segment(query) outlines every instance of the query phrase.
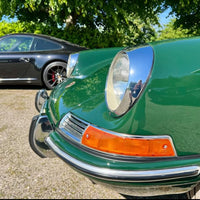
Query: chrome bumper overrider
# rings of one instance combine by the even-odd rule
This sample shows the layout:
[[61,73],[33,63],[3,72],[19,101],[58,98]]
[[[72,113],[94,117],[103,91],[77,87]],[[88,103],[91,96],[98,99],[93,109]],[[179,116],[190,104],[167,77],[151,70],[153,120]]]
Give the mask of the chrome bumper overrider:
[[200,168],[199,166],[195,166],[181,167],[168,169],[154,170],[139,171],[109,169],[110,168],[102,168],[85,163],[78,160],[72,157],[64,152],[54,144],[50,137],[46,137],[46,142],[51,149],[68,164],[73,167],[85,174],[96,178],[102,180],[114,181],[127,182],[155,182],[169,180],[184,178],[199,176]]
[[49,148],[45,143],[45,139],[50,133],[53,129],[50,122],[49,121],[47,116],[45,115],[38,115],[34,117],[33,117],[29,132],[29,143],[33,151],[38,155],[43,158],[48,157],[55,157],[55,154]]

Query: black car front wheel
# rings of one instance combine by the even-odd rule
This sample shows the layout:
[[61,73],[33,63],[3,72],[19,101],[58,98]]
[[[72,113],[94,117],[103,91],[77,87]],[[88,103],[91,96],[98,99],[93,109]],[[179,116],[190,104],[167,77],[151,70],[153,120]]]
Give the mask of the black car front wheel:
[[65,79],[66,79],[66,75],[67,63],[58,61],[54,62],[53,62],[47,65],[43,73],[43,81],[47,89],[53,89],[56,85],[60,83]]

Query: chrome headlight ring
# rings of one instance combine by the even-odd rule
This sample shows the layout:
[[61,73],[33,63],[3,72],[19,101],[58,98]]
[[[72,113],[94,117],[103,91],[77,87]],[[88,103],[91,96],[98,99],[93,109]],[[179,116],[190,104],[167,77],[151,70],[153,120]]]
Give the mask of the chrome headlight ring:
[[79,53],[73,53],[75,54],[70,54],[68,59],[67,70],[67,77],[68,79],[71,75],[78,61]]
[[135,49],[136,48],[131,48],[120,51],[115,57],[112,62],[109,71],[106,84],[106,100],[108,108],[115,116],[121,116],[129,110],[139,97],[141,93],[144,89],[151,73],[152,68],[153,64],[153,50],[151,46],[142,47]]

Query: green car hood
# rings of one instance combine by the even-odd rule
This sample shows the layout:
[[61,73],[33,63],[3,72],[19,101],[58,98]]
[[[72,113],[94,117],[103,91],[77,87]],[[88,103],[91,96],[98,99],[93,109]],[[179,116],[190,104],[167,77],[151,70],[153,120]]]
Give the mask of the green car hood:
[[122,49],[124,49],[121,47],[117,47],[113,48],[96,49],[85,51],[79,52],[80,56],[79,54],[78,62],[76,65],[75,69],[72,74],[72,76],[83,78],[87,77],[103,67],[108,66],[109,66],[112,61],[113,57]]
[[[195,138],[199,137],[200,95],[200,38],[194,38],[188,39],[151,43],[154,53],[154,62],[151,76],[145,89],[137,102],[127,113],[120,117],[116,118],[113,117],[107,107],[105,99],[105,87],[108,70],[112,59],[108,60],[102,66],[102,61],[97,59],[96,66],[99,66],[82,79],[70,79],[62,84],[52,92],[49,102],[49,114],[56,126],[64,115],[69,112],[86,121],[102,128],[128,134],[137,135],[169,135],[172,139],[178,155],[200,154],[200,146]],[[85,76],[88,69],[92,70],[90,64],[87,66],[86,61],[82,68],[83,73]],[[81,73],[81,62],[79,62],[79,76]]]
[[65,82],[64,82],[53,90],[50,97],[49,103],[49,107],[51,112],[50,114],[55,124],[57,124],[60,120],[67,112],[72,111],[79,110],[79,108],[81,112],[82,108],[86,113],[92,112],[91,111],[96,108],[97,104],[105,103],[105,99],[104,95],[106,78],[108,73],[109,67],[114,57],[119,51],[123,49],[122,47],[118,48],[111,48],[94,50],[82,51],[80,53],[78,62],[72,75],[74,78],[69,79]]

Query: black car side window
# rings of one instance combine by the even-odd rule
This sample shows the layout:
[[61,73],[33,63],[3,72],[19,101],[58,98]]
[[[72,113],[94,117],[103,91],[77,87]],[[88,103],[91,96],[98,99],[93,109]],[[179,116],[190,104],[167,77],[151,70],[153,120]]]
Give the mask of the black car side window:
[[49,41],[44,39],[37,39],[37,43],[36,41],[34,48],[33,46],[33,51],[49,50],[54,50],[61,49],[62,47],[62,46],[54,42]]
[[24,37],[20,36],[9,36],[11,37],[6,37],[1,40],[0,41],[0,52],[23,52],[30,51],[31,45],[32,45],[33,37],[29,37],[25,36]]

